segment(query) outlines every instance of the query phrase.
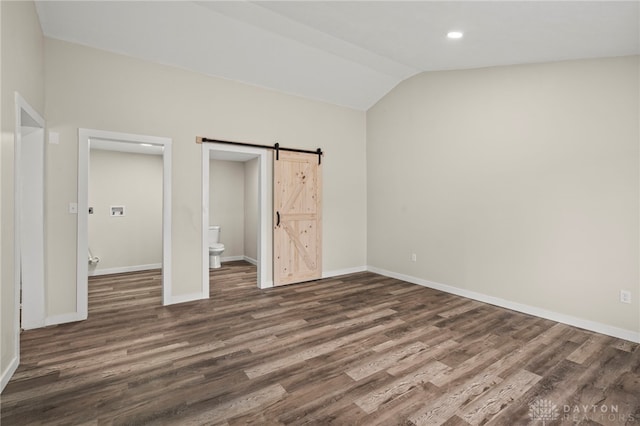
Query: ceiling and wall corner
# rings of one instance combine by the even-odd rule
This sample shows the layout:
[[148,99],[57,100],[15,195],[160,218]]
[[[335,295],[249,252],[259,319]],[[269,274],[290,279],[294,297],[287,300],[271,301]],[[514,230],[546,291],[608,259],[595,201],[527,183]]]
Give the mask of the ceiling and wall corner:
[[[45,36],[254,85],[361,110],[368,109],[400,82],[420,72],[603,57],[640,55],[640,3],[636,1],[446,2],[431,1],[413,2],[351,2],[329,1],[305,2],[271,1],[195,2],[187,1],[147,2],[79,2],[37,1],[36,5]],[[452,30],[465,31],[463,40],[447,40],[446,33]]]

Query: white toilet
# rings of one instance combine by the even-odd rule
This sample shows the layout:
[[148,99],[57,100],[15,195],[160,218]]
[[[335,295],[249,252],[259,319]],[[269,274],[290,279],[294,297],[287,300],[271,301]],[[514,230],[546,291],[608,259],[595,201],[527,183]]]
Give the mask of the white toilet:
[[223,244],[219,243],[220,230],[220,226],[210,226],[208,232],[209,254],[209,268],[220,268],[221,264],[220,257],[223,252],[225,248]]

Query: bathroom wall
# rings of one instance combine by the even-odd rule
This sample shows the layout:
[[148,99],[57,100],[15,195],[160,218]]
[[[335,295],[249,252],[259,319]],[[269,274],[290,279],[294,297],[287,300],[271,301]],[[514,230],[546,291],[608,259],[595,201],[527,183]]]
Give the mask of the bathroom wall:
[[244,180],[244,166],[243,162],[232,161],[210,160],[210,174],[209,189],[210,193],[209,210],[210,214],[209,221],[210,225],[221,225],[221,232],[220,241],[225,245],[225,250],[222,256],[222,261],[229,258],[242,258],[244,254],[244,202],[245,198],[244,191],[245,187]]
[[[162,264],[162,195],[163,169],[162,156],[91,149],[90,153],[89,172],[89,206],[93,207],[94,213],[89,215],[88,228],[89,246],[93,255],[100,258],[100,263],[89,267],[89,275],[93,275],[159,268]],[[110,214],[110,206],[125,206],[125,215],[113,217]]]
[[[257,240],[258,218],[258,184],[259,178],[258,174],[259,168],[258,158],[244,162],[244,254],[252,261],[257,260]],[[269,214],[269,211],[264,214]]]

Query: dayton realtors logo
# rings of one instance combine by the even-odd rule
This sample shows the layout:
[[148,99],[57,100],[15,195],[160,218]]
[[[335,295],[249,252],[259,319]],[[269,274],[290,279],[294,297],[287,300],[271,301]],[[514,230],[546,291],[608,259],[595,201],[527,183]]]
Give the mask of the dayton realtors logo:
[[532,420],[537,421],[541,421],[543,426],[549,421],[557,420],[560,416],[559,411],[557,406],[550,401],[542,399],[543,400],[537,400],[529,405],[529,415]]
[[570,405],[566,404],[559,407],[551,401],[543,399],[535,401],[529,405],[529,415],[534,423],[539,421],[545,426],[548,422],[552,422],[558,420],[561,422],[581,423],[586,421],[611,424],[622,424],[626,425],[640,420],[632,414],[628,414],[620,413],[618,405],[596,405],[598,404]]

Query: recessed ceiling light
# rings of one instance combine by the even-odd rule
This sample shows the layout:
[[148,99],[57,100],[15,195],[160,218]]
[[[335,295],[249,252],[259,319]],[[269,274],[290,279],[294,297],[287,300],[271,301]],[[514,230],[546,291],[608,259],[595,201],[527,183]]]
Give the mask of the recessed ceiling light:
[[452,31],[447,33],[447,37],[451,39],[459,39],[463,38],[463,33],[459,31]]

